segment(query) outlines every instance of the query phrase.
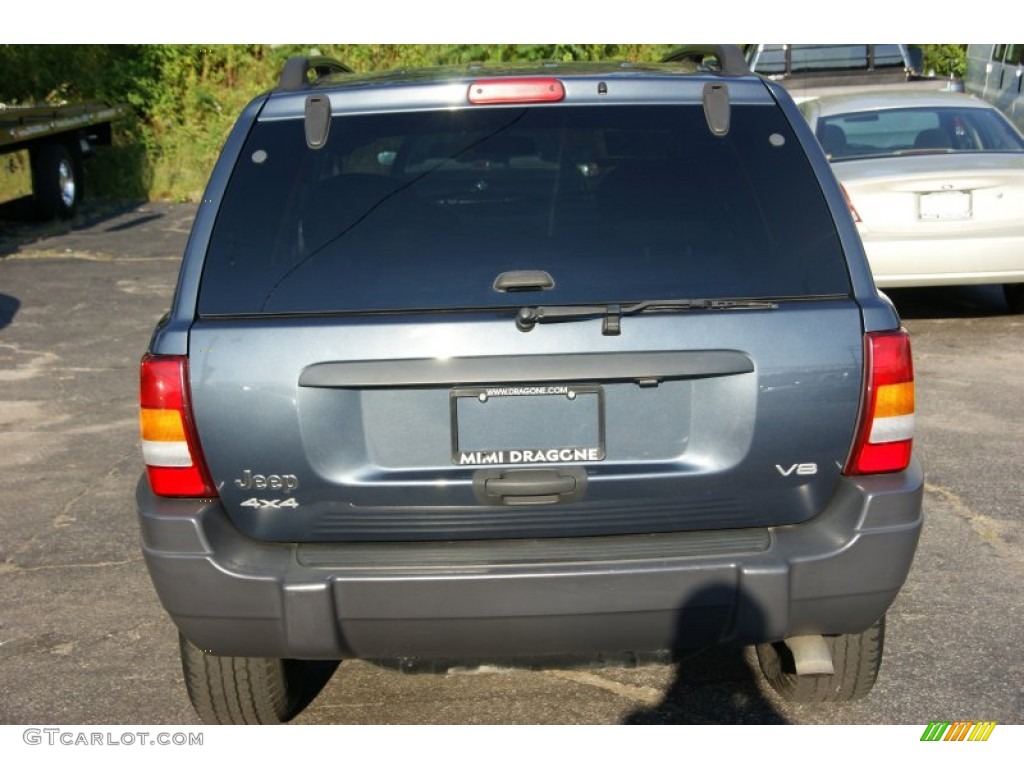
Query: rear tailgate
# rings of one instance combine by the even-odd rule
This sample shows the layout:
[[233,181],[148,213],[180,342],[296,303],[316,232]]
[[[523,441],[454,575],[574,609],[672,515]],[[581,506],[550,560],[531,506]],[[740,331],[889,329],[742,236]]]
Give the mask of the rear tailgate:
[[[854,433],[862,382],[862,321],[833,217],[803,146],[814,139],[798,133],[760,82],[731,83],[729,130],[712,132],[702,102],[704,79],[654,77],[616,81],[616,97],[592,101],[607,83],[590,75],[566,80],[564,104],[336,113],[325,146],[309,148],[297,101],[270,102],[240,151],[206,253],[189,350],[192,394],[200,440],[223,502],[238,526],[255,537],[286,541],[405,540],[549,537],[765,526],[799,522],[816,515],[834,491]],[[622,311],[621,332],[593,316],[522,328],[514,320],[523,307]],[[638,302],[757,300],[760,309],[688,309],[629,314]],[[332,94],[331,105],[355,103],[362,92]]]
[[817,514],[832,494],[849,451],[857,417],[863,355],[859,310],[851,300],[781,303],[779,309],[625,318],[621,338],[602,337],[598,320],[540,327],[527,335],[517,330],[511,316],[471,321],[210,320],[197,323],[192,334],[191,374],[194,407],[202,445],[223,502],[240,529],[260,539],[299,541],[468,539],[613,534],[776,525],[801,522]]

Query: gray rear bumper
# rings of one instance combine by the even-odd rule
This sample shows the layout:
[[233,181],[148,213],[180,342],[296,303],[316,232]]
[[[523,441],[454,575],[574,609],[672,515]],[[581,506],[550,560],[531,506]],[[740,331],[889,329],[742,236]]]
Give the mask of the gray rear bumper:
[[249,539],[234,528],[219,504],[154,497],[143,478],[136,496],[145,558],[159,596],[178,627],[197,645],[219,655],[301,658],[475,658],[663,650],[724,642],[755,643],[796,635],[860,632],[883,615],[906,579],[921,531],[922,472],[915,461],[905,473],[844,480],[828,508],[807,524],[773,528],[572,539],[484,542],[316,545],[273,544]]

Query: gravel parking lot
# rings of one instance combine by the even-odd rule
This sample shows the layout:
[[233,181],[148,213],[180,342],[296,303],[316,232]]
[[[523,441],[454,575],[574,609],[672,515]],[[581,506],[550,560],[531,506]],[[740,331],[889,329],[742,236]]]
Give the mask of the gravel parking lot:
[[[195,206],[149,204],[91,210],[72,225],[29,225],[0,210],[0,472],[5,486],[0,518],[0,723],[184,724],[197,722],[185,695],[174,630],[157,601],[139,552],[132,494],[142,467],[137,441],[136,368],[155,320],[167,310]],[[618,658],[604,665],[555,669],[460,668],[430,674],[361,662],[324,666],[325,686],[296,723],[925,723],[939,718],[1024,723],[1024,609],[1024,542],[1020,500],[1024,497],[1024,317],[1007,315],[998,289],[978,287],[893,293],[913,337],[918,385],[918,451],[928,477],[924,539],[908,584],[890,613],[885,663],[875,692],[862,702],[829,708],[783,704],[764,688],[753,673],[749,651],[718,648],[672,663],[632,664]]]

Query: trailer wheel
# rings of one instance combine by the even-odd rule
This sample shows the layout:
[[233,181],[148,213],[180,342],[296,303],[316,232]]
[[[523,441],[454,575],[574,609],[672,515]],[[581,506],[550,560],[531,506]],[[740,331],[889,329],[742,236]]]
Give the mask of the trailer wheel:
[[80,201],[83,191],[81,159],[79,153],[67,145],[60,143],[48,143],[33,149],[31,153],[33,196],[35,210],[40,217],[45,219],[60,218],[71,218]]

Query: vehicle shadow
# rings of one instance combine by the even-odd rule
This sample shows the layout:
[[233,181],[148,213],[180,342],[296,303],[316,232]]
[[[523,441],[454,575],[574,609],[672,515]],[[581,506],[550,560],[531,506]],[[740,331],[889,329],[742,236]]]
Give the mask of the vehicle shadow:
[[790,723],[762,693],[757,681],[759,672],[751,667],[745,656],[745,647],[736,645],[725,645],[694,651],[685,657],[677,658],[675,676],[662,701],[656,706],[637,710],[623,719],[623,724],[633,725],[730,724],[785,724]]
[[14,317],[22,303],[16,298],[7,294],[0,293],[0,331],[12,322]]
[[[684,603],[677,612],[675,634],[675,676],[659,705],[634,711],[623,720],[624,724],[644,725],[697,724],[785,724],[789,722],[763,693],[759,684],[760,672],[748,662],[745,649],[751,638],[762,637],[768,623],[760,606],[740,589],[728,585],[700,589]],[[705,648],[694,648],[694,638],[707,635]]]
[[882,289],[884,293],[893,301],[901,317],[907,319],[978,318],[1004,315],[1010,312],[1000,285],[967,285],[965,286],[943,286],[920,288]]
[[368,660],[376,666],[407,674],[444,674],[457,667],[472,669],[486,663],[506,668],[542,671],[573,669],[596,670],[608,669],[615,680],[642,679],[645,668],[674,658],[674,677],[658,704],[635,709],[622,717],[621,724],[650,725],[702,724],[785,724],[789,722],[766,696],[760,683],[760,671],[751,666],[744,646],[752,638],[762,637],[767,625],[764,613],[755,601],[730,583],[696,590],[677,611],[672,631],[676,647],[671,653],[612,651],[587,657],[561,656],[488,659],[435,660],[421,659]]
[[[97,228],[106,223],[119,219],[136,210],[142,202],[141,200],[88,200],[81,204],[73,219],[42,221],[36,218],[30,197],[22,197],[0,205],[0,259],[17,252],[25,246],[72,233]],[[109,231],[120,231],[144,222],[131,222],[113,225]],[[146,223],[159,216],[150,215],[145,218]]]
[[297,698],[290,720],[302,713],[317,697],[331,679],[342,662],[338,660],[308,661],[297,662],[290,660],[285,660],[286,669],[292,667],[288,674],[297,686]]

